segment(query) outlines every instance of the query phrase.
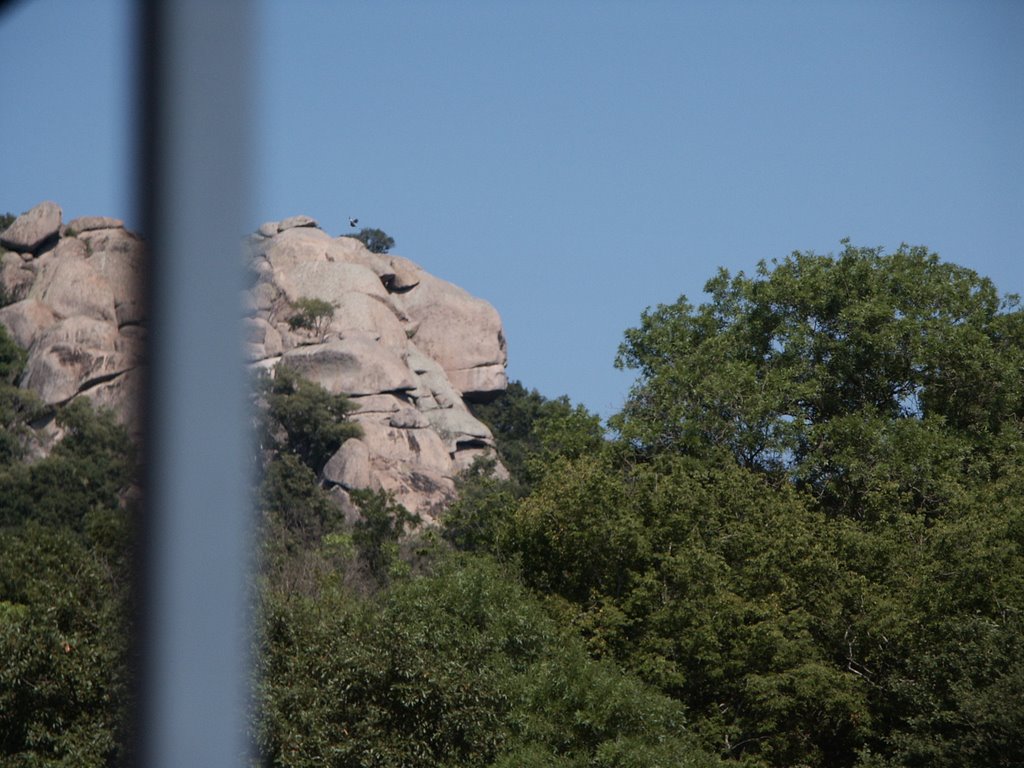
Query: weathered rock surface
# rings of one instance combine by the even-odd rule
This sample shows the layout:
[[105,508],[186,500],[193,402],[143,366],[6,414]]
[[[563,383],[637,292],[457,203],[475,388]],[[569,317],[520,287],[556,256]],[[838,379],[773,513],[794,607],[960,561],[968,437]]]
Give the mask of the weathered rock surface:
[[[141,320],[141,241],[123,228],[121,220],[104,217],[81,217],[62,227],[62,211],[55,203],[43,202],[18,218],[0,237],[0,245],[12,251],[0,254],[0,279],[8,305],[0,308],[0,321],[18,344],[30,352],[20,386],[33,390],[47,405],[59,405],[84,396],[99,406],[111,408],[132,433],[138,434],[143,329],[127,325]],[[50,440],[59,438],[59,430],[45,424],[42,430]]]
[[67,234],[71,235],[88,231],[102,229],[123,229],[124,225],[123,221],[115,218],[99,216],[86,216],[74,219],[67,224]]
[[62,210],[55,202],[45,201],[19,216],[0,236],[0,246],[21,253],[32,253],[43,244],[57,235],[61,224]]
[[42,302],[35,299],[26,299],[0,309],[0,324],[4,325],[16,343],[23,348],[28,349],[36,338],[40,337],[42,332],[57,322],[57,317],[52,308]]
[[416,385],[412,375],[399,356],[391,350],[367,337],[355,337],[335,340],[313,345],[297,347],[285,352],[281,362],[298,371],[303,377],[320,385],[330,393],[356,396],[414,390]]
[[[493,455],[493,436],[470,412],[465,401],[492,397],[505,388],[506,349],[500,319],[492,306],[399,256],[371,253],[354,237],[331,237],[309,216],[294,216],[279,222],[267,222],[243,243],[251,280],[246,302],[245,351],[251,366],[272,376],[277,365],[288,365],[331,392],[349,395],[357,408],[350,417],[361,425],[363,436],[347,441],[328,462],[321,478],[348,518],[357,513],[347,494],[358,489],[383,490],[429,522],[455,497],[455,478],[479,456]],[[48,404],[57,405],[82,397],[114,410],[129,428],[137,431],[146,316],[141,297],[144,244],[117,219],[97,216],[81,217],[62,227],[60,207],[45,202],[17,219],[0,240],[10,252],[0,253],[0,285],[9,305],[0,308],[0,321],[30,356],[20,385],[33,390]],[[333,315],[312,330],[289,323],[302,299],[320,299],[333,305]]]
[[416,326],[415,339],[417,347],[440,364],[453,384],[464,396],[481,398],[506,388],[505,366],[507,359],[506,345],[499,316],[490,304],[469,294],[461,288],[419,270],[419,281],[415,288],[396,296],[396,303]]
[[35,274],[26,264],[19,254],[5,251],[0,253],[0,296],[7,297],[7,301],[16,300],[25,296],[30,288]]
[[30,347],[30,356],[23,376],[22,385],[35,391],[47,405],[65,403],[95,385],[112,379],[134,367],[135,361],[131,351],[123,352],[118,350],[116,325],[79,314],[61,321],[44,330]]
[[[331,392],[350,394],[357,409],[351,417],[362,426],[363,437],[347,441],[326,466],[322,476],[345,506],[348,491],[363,488],[390,491],[400,503],[429,520],[455,498],[455,478],[479,455],[493,455],[493,436],[468,410],[466,398],[492,398],[506,387],[506,347],[499,316],[492,306],[399,256],[372,253],[353,237],[332,237],[318,228],[313,220],[302,216],[264,224],[247,240],[250,273],[254,282],[246,301],[254,318],[249,326],[248,349],[253,365],[270,371],[278,364],[290,365]],[[292,329],[288,323],[297,300],[317,298],[333,304],[334,316],[317,332]],[[270,337],[267,327],[279,332],[281,351]]]
[[28,298],[37,300],[49,306],[58,317],[69,318],[79,315],[110,322],[116,321],[116,308],[113,290],[92,261],[74,254],[69,258],[56,255],[39,273],[28,294]]

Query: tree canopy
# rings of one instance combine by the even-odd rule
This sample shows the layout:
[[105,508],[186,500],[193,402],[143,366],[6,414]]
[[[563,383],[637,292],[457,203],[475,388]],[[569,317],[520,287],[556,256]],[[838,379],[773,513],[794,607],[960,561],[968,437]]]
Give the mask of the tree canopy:
[[131,687],[128,674],[131,558],[130,519],[135,462],[128,435],[109,412],[94,412],[87,401],[75,401],[58,410],[56,420],[67,434],[48,456],[27,463],[22,450],[31,433],[30,420],[48,414],[29,393],[14,386],[24,361],[0,324],[0,660],[0,762],[6,765],[96,766],[115,764],[123,755],[131,702]]
[[705,286],[711,300],[696,309],[684,299],[644,313],[640,326],[627,331],[616,365],[637,370],[640,375],[623,412],[612,421],[622,436],[644,452],[671,450],[695,455],[726,454],[744,467],[787,476],[831,499],[838,508],[886,486],[898,495],[911,492],[907,485],[921,478],[918,494],[944,496],[938,475],[944,466],[973,459],[981,463],[988,445],[1006,429],[1014,430],[1024,412],[1024,319],[1015,296],[1000,297],[991,281],[968,269],[944,262],[924,247],[902,246],[891,254],[846,243],[838,258],[798,252],[779,262],[761,263],[754,275],[720,273]]
[[639,326],[627,331],[617,363],[640,373],[623,411],[611,419],[614,438],[575,454],[550,457],[528,495],[516,504],[494,492],[475,501],[487,518],[456,508],[459,539],[521,564],[523,577],[540,594],[556,596],[563,616],[586,638],[592,655],[611,659],[684,705],[687,717],[707,748],[739,764],[753,766],[823,766],[1012,765],[1024,760],[1019,697],[999,698],[1020,686],[1024,637],[1024,527],[1021,523],[1022,372],[1024,368],[1024,321],[1015,296],[1000,297],[992,282],[921,247],[903,246],[891,254],[846,243],[837,257],[800,253],[733,277],[723,270],[707,283],[708,302],[696,307],[683,298],[644,313]]
[[377,228],[363,228],[357,233],[350,236],[359,240],[365,245],[367,249],[373,253],[384,254],[388,253],[395,244],[395,240],[385,232]]

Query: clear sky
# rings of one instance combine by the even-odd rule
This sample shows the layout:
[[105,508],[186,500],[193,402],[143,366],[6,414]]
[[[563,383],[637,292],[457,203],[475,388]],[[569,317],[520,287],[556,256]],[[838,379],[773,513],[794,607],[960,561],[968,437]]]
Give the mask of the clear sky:
[[[347,232],[349,215],[394,236],[398,253],[496,305],[509,341],[509,375],[551,397],[564,393],[605,416],[618,410],[633,378],[612,368],[617,345],[645,308],[684,295],[699,303],[704,282],[721,266],[735,272],[797,250],[836,251],[841,238],[893,250],[902,242],[928,245],[946,258],[990,276],[1003,292],[1024,292],[1024,3],[1011,1],[708,2],[510,0],[319,2],[262,0],[253,66],[254,224],[299,213],[311,214],[331,233]],[[2,135],[0,142],[0,210],[18,213],[47,198],[59,202],[67,218],[92,213],[136,219],[131,191],[134,41],[128,0],[24,0],[0,15]]]

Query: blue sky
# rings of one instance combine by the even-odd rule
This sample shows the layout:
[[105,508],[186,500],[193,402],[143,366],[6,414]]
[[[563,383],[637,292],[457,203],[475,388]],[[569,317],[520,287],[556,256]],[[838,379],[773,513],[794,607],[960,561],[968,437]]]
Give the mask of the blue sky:
[[[502,315],[509,344],[509,375],[549,396],[565,394],[606,416],[618,410],[633,378],[612,368],[617,345],[645,308],[685,295],[699,302],[704,282],[721,266],[735,272],[796,250],[835,251],[844,236],[866,246],[928,245],[944,257],[991,277],[1003,292],[1024,292],[1024,2],[737,2],[579,1],[315,2],[262,0],[253,66],[253,224],[298,213],[313,215],[328,232],[345,233],[350,214],[393,235],[398,253],[493,303]],[[127,0],[25,0],[0,15],[4,125],[0,147],[0,211],[22,212],[44,198],[58,201],[68,218],[91,213],[137,219],[131,191],[134,49]]]

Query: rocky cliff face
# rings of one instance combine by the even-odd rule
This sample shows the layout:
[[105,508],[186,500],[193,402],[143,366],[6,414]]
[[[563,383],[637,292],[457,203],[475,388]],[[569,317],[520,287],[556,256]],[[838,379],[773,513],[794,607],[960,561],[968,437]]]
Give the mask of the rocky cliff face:
[[[144,313],[139,294],[140,275],[143,263],[143,247],[139,238],[124,229],[122,221],[104,217],[85,217],[62,224],[60,207],[46,201],[20,217],[0,235],[0,292],[9,303],[0,309],[0,320],[18,344],[29,351],[29,361],[20,385],[36,392],[45,404],[55,405],[86,396],[98,406],[112,408],[133,431],[137,431],[143,342],[145,338]],[[42,451],[57,436],[52,422],[41,429]]]
[[[251,281],[246,297],[246,352],[252,367],[270,372],[284,363],[331,392],[350,395],[357,406],[352,418],[362,426],[363,438],[347,441],[325,467],[323,480],[346,509],[349,490],[361,488],[388,490],[408,509],[430,519],[454,498],[454,478],[480,455],[493,455],[493,439],[488,429],[471,415],[465,402],[495,397],[506,385],[506,349],[499,316],[492,306],[399,256],[370,253],[356,238],[330,236],[306,216],[262,224],[242,245]],[[145,316],[139,293],[144,244],[117,219],[88,216],[62,224],[59,206],[44,202],[16,220],[1,236],[0,286],[10,303],[0,309],[0,321],[30,356],[21,386],[34,390],[47,404],[61,404],[82,396],[114,410],[129,428],[137,431]],[[333,317],[315,329],[295,327],[296,305],[307,299],[323,300],[333,306]]]

